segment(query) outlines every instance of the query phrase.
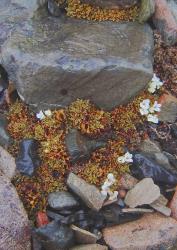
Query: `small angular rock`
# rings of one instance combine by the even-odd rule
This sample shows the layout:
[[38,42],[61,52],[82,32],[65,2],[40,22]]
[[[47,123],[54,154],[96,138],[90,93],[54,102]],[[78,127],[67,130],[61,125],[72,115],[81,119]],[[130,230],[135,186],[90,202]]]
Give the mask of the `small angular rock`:
[[138,182],[138,180],[129,174],[127,173],[125,173],[121,178],[119,182],[119,185],[121,189],[129,190],[133,188]]
[[92,233],[90,233],[90,232],[77,227],[73,225],[72,224],[71,229],[74,231],[75,235],[76,242],[79,244],[94,244],[96,243],[98,239],[96,235]]
[[102,206],[104,201],[104,197],[103,197],[98,189],[93,185],[91,185],[87,183],[76,175],[72,173],[70,173],[67,180],[67,184],[69,188],[83,200],[88,207],[92,209],[97,211],[101,209]]
[[161,111],[159,114],[159,120],[165,122],[169,122],[174,123],[176,121],[177,115],[177,98],[176,98],[170,94],[164,94],[161,98],[161,102],[162,106]]
[[138,19],[139,22],[142,23],[148,21],[153,14],[154,14],[155,10],[155,4],[154,0],[141,0],[141,5],[139,14]]
[[74,198],[75,197],[68,192],[64,191],[57,191],[59,192],[54,192],[49,194],[48,199],[48,203],[50,207],[57,210],[68,209],[79,206],[79,205],[78,201]]
[[147,139],[143,141],[140,146],[140,151],[144,153],[151,154],[160,153],[161,151],[160,147],[158,143],[158,142],[150,140],[151,139]]
[[150,204],[150,206],[156,210],[157,211],[165,215],[166,216],[170,216],[171,214],[171,209],[167,207],[166,206],[168,202],[168,201],[162,194],[157,200]]
[[16,167],[15,158],[7,152],[4,148],[0,146],[0,170],[10,179],[12,179],[14,176],[16,172]]
[[81,133],[76,129],[71,129],[67,135],[66,136],[66,146],[70,156],[72,162],[74,163],[80,160],[84,160],[89,159],[90,156],[93,151],[100,148],[105,146],[106,144],[106,143],[102,141],[98,141],[90,139],[85,136],[81,135]]
[[40,160],[38,155],[37,150],[38,145],[36,140],[32,139],[26,139],[22,141],[20,145],[20,151],[18,156],[16,160],[16,166],[20,173],[26,175],[31,176],[34,174],[35,168],[37,168],[40,164]]
[[132,208],[136,208],[135,207],[147,204],[151,204],[153,201],[157,200],[160,196],[160,188],[156,185],[154,183],[152,179],[150,178],[145,178],[137,184],[136,185],[132,190],[128,191],[128,192],[125,198],[125,204]]

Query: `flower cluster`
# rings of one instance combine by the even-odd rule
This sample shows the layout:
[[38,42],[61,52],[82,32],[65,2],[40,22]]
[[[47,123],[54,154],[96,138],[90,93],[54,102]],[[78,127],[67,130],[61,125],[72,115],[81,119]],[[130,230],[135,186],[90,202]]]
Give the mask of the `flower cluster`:
[[42,109],[40,112],[36,114],[36,117],[41,120],[46,119],[44,118],[48,117],[52,116],[52,114],[51,110],[42,111]]
[[132,153],[131,155],[128,151],[126,154],[125,152],[125,155],[118,157],[118,162],[121,163],[132,163],[133,162],[132,155]]
[[141,115],[146,116],[147,116],[147,120],[150,122],[154,123],[158,123],[158,117],[155,113],[154,115],[155,112],[160,112],[161,110],[161,104],[159,104],[156,100],[152,106],[150,104],[150,100],[148,99],[146,99],[144,100],[140,103],[140,111]]
[[156,90],[160,89],[160,88],[163,84],[164,83],[160,80],[161,79],[157,77],[156,74],[154,74],[152,79],[150,83],[149,82],[149,86],[148,90],[150,93],[154,93]]
[[116,191],[112,192],[110,188],[116,181],[116,180],[113,174],[111,173],[110,172],[107,176],[107,178],[103,185],[102,184],[101,190],[102,188],[101,193],[105,198],[106,199],[109,194],[109,200],[111,200],[111,201],[116,199],[118,195],[118,192]]

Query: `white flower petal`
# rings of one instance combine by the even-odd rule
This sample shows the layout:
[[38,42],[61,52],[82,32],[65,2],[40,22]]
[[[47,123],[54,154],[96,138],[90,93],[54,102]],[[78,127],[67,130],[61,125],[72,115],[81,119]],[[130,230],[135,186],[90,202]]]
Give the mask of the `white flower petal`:
[[47,110],[43,112],[45,113],[44,114],[49,117],[53,114],[52,113],[51,110]]
[[118,193],[119,192],[116,191],[112,192],[112,193],[109,198],[109,200],[112,200],[110,201],[117,199]]
[[147,116],[147,120],[150,122],[155,123],[157,124],[159,121],[157,115],[155,115],[150,114]]
[[44,111],[40,111],[40,112],[36,114],[36,117],[41,120],[45,118],[45,116],[43,112]]
[[101,192],[102,196],[104,196],[106,199],[107,195],[107,191],[102,190]]

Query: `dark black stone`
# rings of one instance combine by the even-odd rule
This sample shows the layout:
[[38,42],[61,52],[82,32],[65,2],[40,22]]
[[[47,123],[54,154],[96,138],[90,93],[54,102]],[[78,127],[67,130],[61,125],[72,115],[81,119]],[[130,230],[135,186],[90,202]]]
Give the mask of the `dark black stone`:
[[67,7],[67,1],[63,1],[63,3],[61,4],[57,4],[55,0],[48,0],[48,10],[51,15],[56,17],[60,17],[63,13],[64,12],[66,7]]
[[20,149],[19,154],[16,160],[16,166],[20,173],[26,175],[31,176],[33,175],[35,170],[40,164],[41,163],[37,152],[38,144],[36,140],[32,139],[24,139],[20,144]]
[[177,185],[177,175],[176,175],[169,170],[166,169],[161,166],[151,159],[144,155],[140,153],[134,153],[133,156],[133,163],[131,167],[130,168],[131,174],[138,179],[142,179],[148,177],[148,178],[152,178],[157,185],[161,186],[166,185],[164,186],[172,187]]
[[12,143],[12,139],[7,131],[7,127],[8,123],[6,116],[2,114],[0,114],[0,145],[5,148],[6,148]]
[[104,217],[106,222],[106,226],[112,226],[122,224],[129,222],[134,221],[140,218],[141,218],[142,214],[138,213],[123,213],[121,210],[120,206],[116,204],[112,204],[108,206],[106,206],[100,211]]
[[37,238],[41,243],[45,250],[56,250],[67,249],[73,246],[74,244],[74,232],[66,225],[64,225],[56,221],[52,221],[52,222],[43,227],[42,227],[35,229],[35,234]]
[[171,127],[171,132],[174,138],[177,138],[177,124],[173,124]]
[[72,163],[76,163],[77,161],[81,161],[89,159],[90,156],[93,151],[102,147],[106,146],[106,142],[103,141],[93,140],[82,135],[81,134],[77,129],[71,129],[67,135],[66,136],[66,146]]

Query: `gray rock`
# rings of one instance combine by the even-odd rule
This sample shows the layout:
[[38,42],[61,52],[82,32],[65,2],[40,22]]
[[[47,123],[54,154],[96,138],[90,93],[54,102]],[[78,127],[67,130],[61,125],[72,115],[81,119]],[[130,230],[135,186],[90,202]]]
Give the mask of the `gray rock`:
[[0,145],[4,147],[5,148],[9,148],[7,147],[11,144],[12,140],[12,139],[9,134],[7,130],[8,121],[7,120],[6,116],[2,114],[0,114]]
[[128,191],[126,196],[125,199],[125,204],[132,208],[134,208],[141,205],[150,204],[154,201],[158,199],[160,196],[160,190],[158,186],[154,184],[152,178],[145,178],[139,182],[133,189]]
[[74,198],[75,197],[68,192],[64,191],[57,191],[59,192],[54,192],[49,194],[48,198],[48,202],[51,208],[58,210],[67,209],[68,209],[79,206],[79,205],[78,201]]
[[7,152],[4,148],[0,146],[0,169],[3,173],[6,176],[10,179],[12,179],[14,176],[16,172],[16,169],[15,158]]
[[176,121],[177,117],[177,98],[176,98],[173,96],[169,94],[167,95],[163,95],[165,96],[164,101],[162,104],[161,112],[159,114],[159,120],[163,122],[169,122],[174,123]]
[[93,185],[91,185],[87,183],[76,175],[72,173],[70,173],[68,177],[67,182],[68,187],[82,199],[88,207],[94,210],[100,210],[103,204],[105,198],[101,195],[100,191]]
[[142,23],[148,21],[153,14],[154,14],[155,10],[155,1],[153,0],[141,0],[141,4],[140,11],[138,19],[139,22]]
[[140,0],[108,0],[110,1],[104,0],[81,0],[81,3],[93,5],[91,6],[98,6],[102,8],[114,9],[115,8],[129,8],[140,2]]
[[95,244],[88,244],[84,245],[79,245],[72,248],[69,250],[108,250],[108,247],[103,245]]
[[103,232],[104,239],[107,245],[113,250],[147,250],[149,249],[154,250],[158,250],[163,249],[176,250],[175,248],[177,241],[177,221],[172,218],[166,217],[158,213],[154,213],[150,214],[146,214],[140,219],[136,221],[127,223],[126,224],[113,227],[104,229]]
[[158,142],[150,140],[151,139],[147,139],[143,141],[140,146],[140,151],[144,153],[150,154],[159,153],[161,152],[160,145],[159,146]]
[[173,155],[165,151],[163,151],[163,153],[168,159],[171,164],[174,168],[174,170],[177,170],[177,158]]
[[94,244],[96,243],[98,239],[96,235],[92,233],[90,233],[90,232],[77,227],[75,225],[71,225],[71,229],[74,231],[76,242],[79,244]]
[[177,23],[177,1],[175,0],[167,0],[168,6],[169,6],[172,13]]
[[30,230],[28,218],[23,206],[19,198],[15,189],[8,178],[1,174],[0,175],[0,230],[0,249],[4,250],[8,249],[9,250],[29,250],[31,249],[30,236]]
[[[152,79],[152,66],[153,36],[152,31],[148,25],[141,25],[135,22],[129,23],[99,22],[95,22],[70,18],[56,18],[49,16],[47,12],[41,10],[40,14],[35,12],[38,4],[31,3],[27,3],[33,7],[26,9],[18,4],[15,9],[10,0],[8,1],[3,0],[5,7],[1,3],[2,11],[1,9],[0,25],[3,26],[3,37],[0,39],[2,64],[7,71],[10,79],[14,82],[21,97],[27,103],[39,109],[66,106],[77,98],[89,99],[101,108],[109,110],[120,104],[126,103],[146,87],[148,82]],[[28,19],[35,14],[35,18]],[[11,15],[11,23],[9,24]]]
[[155,160],[156,162],[165,168],[169,170],[172,170],[173,172],[174,169],[169,162],[168,158],[165,154],[161,153],[156,153],[154,154]]
[[128,173],[124,173],[126,174],[123,174],[119,182],[119,185],[121,189],[129,190],[133,188],[138,182],[138,180],[129,174]]
[[166,206],[168,202],[168,200],[162,195],[160,195],[160,196],[157,200],[150,204],[150,206],[156,210],[157,211],[165,215],[166,216],[170,216],[171,214],[171,209],[167,207]]
[[76,162],[80,160],[85,160],[89,159],[90,156],[93,151],[102,147],[106,146],[106,143],[102,141],[98,141],[90,139],[85,136],[81,135],[81,133],[76,129],[71,129],[67,135],[66,134],[65,140],[67,149],[70,156],[71,162],[75,163]]

